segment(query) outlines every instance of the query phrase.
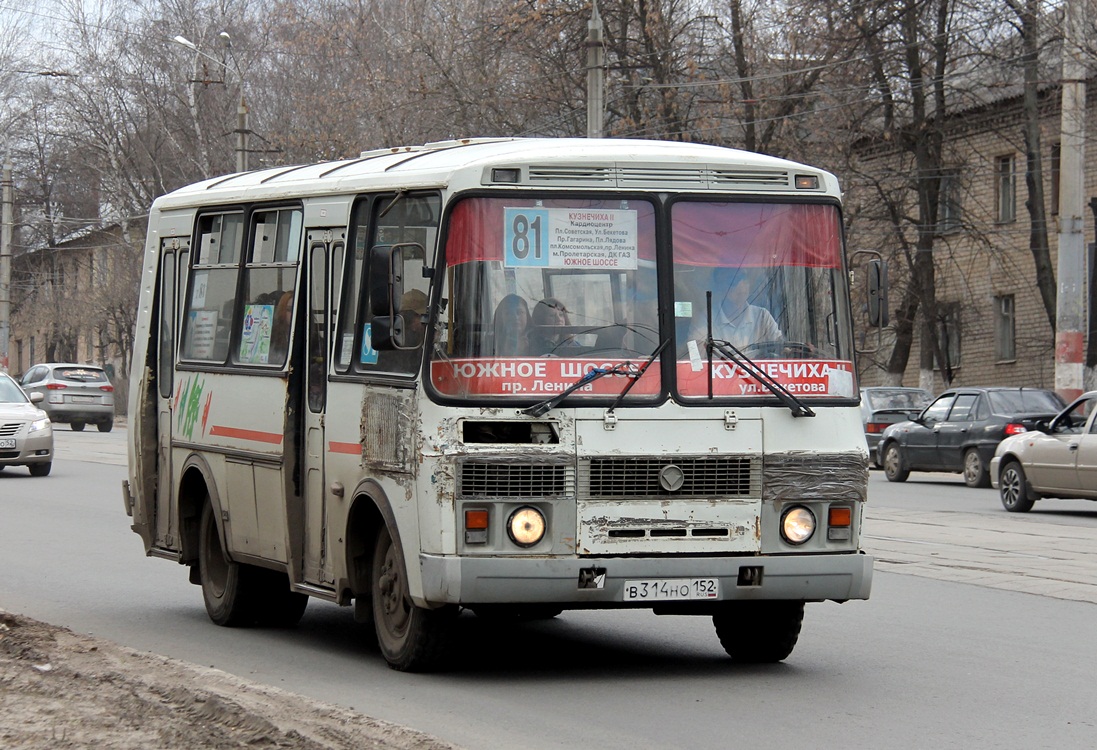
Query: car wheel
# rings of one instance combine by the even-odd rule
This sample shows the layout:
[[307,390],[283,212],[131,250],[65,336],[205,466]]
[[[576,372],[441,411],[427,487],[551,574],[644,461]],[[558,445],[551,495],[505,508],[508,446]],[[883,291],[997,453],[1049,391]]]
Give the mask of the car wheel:
[[85,427],[85,423],[81,422],[70,422],[70,429],[73,431],[83,431]]
[[977,488],[984,488],[990,486],[990,482],[989,471],[982,459],[977,449],[971,448],[966,451],[964,455],[963,466],[963,475],[965,483],[968,487]]
[[113,427],[113,420],[111,421],[97,423],[98,430],[103,433],[108,433],[112,431]]
[[782,661],[790,655],[798,640],[804,613],[804,603],[796,601],[757,601],[753,602],[734,602],[725,604],[721,611],[712,617],[721,644],[728,655],[735,661],[743,663],[770,663]]
[[370,576],[371,592],[375,628],[380,651],[392,669],[411,672],[428,671],[438,666],[449,642],[458,609],[452,606],[430,609],[418,607],[411,601],[403,560],[386,527],[382,526],[375,542]]
[[51,471],[52,465],[51,461],[46,463],[29,464],[28,467],[31,476],[38,477],[48,476]]
[[909,470],[904,468],[900,449],[897,443],[890,443],[884,450],[883,468],[887,479],[892,482],[905,482],[909,475]]
[[1028,489],[1026,476],[1020,463],[1016,461],[1009,461],[1002,470],[999,481],[1001,502],[1007,511],[1014,512],[1027,512],[1032,508],[1035,499]]

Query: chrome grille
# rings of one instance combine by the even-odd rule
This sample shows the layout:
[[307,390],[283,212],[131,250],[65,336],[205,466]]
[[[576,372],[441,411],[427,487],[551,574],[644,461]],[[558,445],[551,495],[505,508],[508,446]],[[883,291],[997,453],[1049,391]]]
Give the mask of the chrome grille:
[[573,495],[574,474],[567,465],[561,464],[503,462],[466,461],[460,466],[460,494],[464,497],[482,497],[519,498]]
[[[704,456],[700,457],[665,456],[661,457],[618,457],[592,458],[585,461],[586,489],[588,497],[643,497],[662,496],[685,497],[758,497],[760,493],[761,468],[760,459],[746,456]],[[665,468],[672,465],[681,470],[682,484],[676,491],[667,490],[660,484],[660,475]]]

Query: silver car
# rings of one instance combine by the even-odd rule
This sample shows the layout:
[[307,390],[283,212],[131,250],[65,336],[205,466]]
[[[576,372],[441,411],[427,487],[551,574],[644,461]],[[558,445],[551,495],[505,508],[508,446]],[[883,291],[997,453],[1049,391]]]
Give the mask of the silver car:
[[36,404],[41,397],[28,397],[16,382],[8,374],[0,373],[0,470],[7,466],[26,465],[33,476],[45,476],[50,473],[53,455],[53,433],[49,418]]
[[1082,395],[1050,420],[1038,424],[1035,429],[1008,437],[999,444],[990,465],[990,474],[994,486],[999,489],[1002,504],[1009,512],[1028,512],[1037,500],[1047,497],[1097,500],[1097,390]]
[[24,374],[21,384],[28,395],[40,394],[43,398],[40,405],[54,423],[68,423],[73,431],[82,431],[86,424],[96,424],[100,432],[110,432],[113,428],[115,412],[114,389],[104,369],[95,366],[64,363],[51,363],[33,366]]

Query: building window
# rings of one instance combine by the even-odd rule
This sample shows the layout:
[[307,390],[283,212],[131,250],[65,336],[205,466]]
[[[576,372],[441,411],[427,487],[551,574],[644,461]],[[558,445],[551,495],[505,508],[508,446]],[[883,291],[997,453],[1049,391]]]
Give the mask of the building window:
[[995,334],[995,350],[997,362],[1014,361],[1016,357],[1015,346],[1015,299],[1013,295],[1002,295],[994,298]]
[[997,221],[1003,223],[1016,221],[1016,161],[1013,155],[996,157],[995,162],[997,208]]
[[961,225],[960,176],[958,170],[951,170],[941,173],[938,207],[938,228],[940,232],[947,232],[959,229]]

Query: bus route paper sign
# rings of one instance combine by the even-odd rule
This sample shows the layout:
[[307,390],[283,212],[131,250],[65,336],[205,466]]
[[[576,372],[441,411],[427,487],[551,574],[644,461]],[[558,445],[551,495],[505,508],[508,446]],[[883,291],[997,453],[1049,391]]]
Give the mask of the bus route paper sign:
[[584,269],[610,269],[633,270],[637,268],[638,252],[637,212],[633,210],[509,207],[504,210],[504,266],[509,267],[530,267]]

